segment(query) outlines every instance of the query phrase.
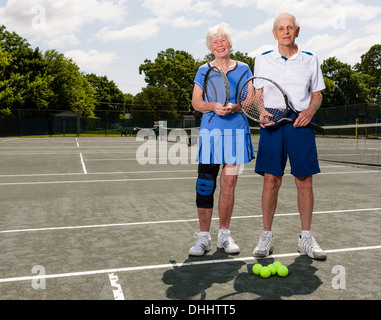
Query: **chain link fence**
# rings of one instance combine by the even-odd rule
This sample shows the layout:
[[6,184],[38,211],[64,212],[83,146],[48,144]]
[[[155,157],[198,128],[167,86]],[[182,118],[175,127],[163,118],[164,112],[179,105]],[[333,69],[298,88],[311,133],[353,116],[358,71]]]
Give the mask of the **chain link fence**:
[[[174,120],[156,119],[131,119],[131,115],[118,112],[113,113],[109,111],[97,111],[98,118],[88,118],[82,117],[72,111],[56,110],[13,110],[12,116],[0,119],[0,137],[50,136],[73,136],[100,135],[104,136],[119,135],[125,135],[129,136],[134,135],[136,128],[153,128],[158,120],[166,120],[169,128],[189,128],[199,126],[201,119],[192,115],[182,115],[180,119]],[[322,126],[354,124],[372,124],[381,122],[381,105],[373,104],[357,104],[359,105],[344,106],[329,108],[321,108],[316,115],[316,122]]]

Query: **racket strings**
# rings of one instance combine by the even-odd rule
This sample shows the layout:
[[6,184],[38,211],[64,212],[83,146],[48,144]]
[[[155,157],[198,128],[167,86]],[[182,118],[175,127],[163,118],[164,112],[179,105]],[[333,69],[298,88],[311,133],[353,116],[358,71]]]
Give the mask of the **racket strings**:
[[240,99],[241,107],[246,114],[253,119],[262,123],[276,122],[285,116],[287,112],[284,96],[283,95],[279,88],[269,81],[262,79],[256,79],[246,83],[241,92]]
[[223,77],[219,72],[212,70],[209,74],[206,80],[207,81],[206,86],[206,93],[205,91],[206,97],[208,102],[218,102],[222,104],[223,105],[225,105],[227,98],[227,91],[224,78]]

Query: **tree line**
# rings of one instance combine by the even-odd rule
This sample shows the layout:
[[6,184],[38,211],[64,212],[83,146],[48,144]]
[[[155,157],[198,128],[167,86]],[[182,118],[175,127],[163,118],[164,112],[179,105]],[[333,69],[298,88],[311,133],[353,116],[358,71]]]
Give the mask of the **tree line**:
[[[133,96],[122,92],[114,82],[103,76],[81,72],[73,60],[54,50],[49,50],[42,53],[39,48],[33,49],[26,40],[14,32],[8,32],[5,26],[0,26],[0,118],[13,117],[16,110],[30,111],[29,117],[37,117],[38,113],[32,111],[57,110],[70,110],[86,118],[94,118],[103,116],[112,117],[119,117],[119,113],[123,111],[124,107],[133,101]],[[99,112],[104,110],[109,112]]]
[[[113,81],[104,76],[82,72],[73,60],[54,50],[41,52],[39,48],[33,49],[27,40],[14,33],[7,31],[5,26],[0,26],[0,118],[16,116],[14,110],[70,110],[86,118],[122,118],[129,112],[134,119],[179,119],[182,115],[191,114],[192,110],[191,102],[195,75],[199,67],[206,62],[214,59],[211,53],[200,61],[187,52],[170,48],[158,53],[154,61],[146,59],[139,67],[139,73],[143,75],[147,85],[137,95],[122,92]],[[381,45],[377,44],[361,57],[360,62],[353,66],[339,61],[336,57],[328,58],[321,63],[326,86],[322,108],[363,104],[381,104]],[[253,71],[255,60],[246,53],[232,52],[232,59],[247,63]],[[33,118],[33,111],[29,114]]]

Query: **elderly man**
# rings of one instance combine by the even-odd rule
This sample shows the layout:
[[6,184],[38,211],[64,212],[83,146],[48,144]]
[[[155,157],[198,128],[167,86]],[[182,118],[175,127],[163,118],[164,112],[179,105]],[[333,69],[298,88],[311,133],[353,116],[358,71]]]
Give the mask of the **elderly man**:
[[[286,12],[276,17],[274,23],[273,34],[278,43],[273,50],[265,52],[256,58],[254,75],[269,78],[275,81],[284,89],[294,106],[300,113],[294,123],[284,122],[277,124],[262,125],[256,167],[256,172],[264,177],[262,197],[262,210],[264,231],[253,253],[254,257],[265,257],[272,253],[273,245],[272,224],[277,204],[278,194],[282,181],[287,160],[289,157],[291,168],[291,173],[295,178],[297,190],[297,203],[300,214],[302,231],[298,243],[298,250],[314,259],[326,259],[326,255],[311,235],[311,226],[314,201],[313,184],[313,175],[320,173],[314,130],[304,127],[312,121],[322,102],[322,94],[319,92],[325,88],[323,76],[316,56],[308,51],[302,51],[295,42],[300,32],[300,28],[294,16]],[[280,146],[274,149],[273,145]]]

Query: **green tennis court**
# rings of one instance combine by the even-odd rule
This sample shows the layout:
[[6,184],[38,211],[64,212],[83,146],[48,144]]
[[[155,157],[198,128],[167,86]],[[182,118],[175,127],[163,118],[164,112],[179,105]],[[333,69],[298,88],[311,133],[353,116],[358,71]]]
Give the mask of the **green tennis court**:
[[[285,278],[275,277],[263,279],[250,273],[252,265],[258,262],[251,255],[262,229],[261,212],[261,200],[262,178],[254,174],[254,163],[246,165],[238,181],[235,209],[231,227],[233,237],[241,249],[240,255],[228,255],[216,249],[218,216],[216,211],[212,229],[213,250],[201,258],[188,258],[188,251],[195,241],[194,233],[199,231],[195,203],[195,183],[197,166],[192,158],[192,148],[179,146],[165,164],[159,164],[159,142],[155,140],[157,159],[150,164],[140,165],[135,156],[144,142],[137,142],[134,137],[66,138],[0,138],[0,202],[1,206],[0,227],[0,299],[29,300],[179,300],[244,300],[268,299],[303,300],[381,299],[381,283],[378,270],[381,257],[381,237],[379,231],[381,220],[380,186],[381,182],[380,166],[369,161],[349,163],[347,154],[352,146],[362,158],[367,153],[379,162],[381,139],[369,141],[317,138],[323,173],[315,177],[315,213],[313,221],[313,233],[328,256],[325,262],[314,261],[297,253],[297,239],[300,231],[300,222],[296,204],[296,191],[292,176],[287,173],[280,191],[277,214],[274,223],[275,250],[272,257],[259,262],[267,265],[277,259],[290,268],[290,275]],[[347,159],[330,159],[324,156],[328,150],[338,152]],[[169,150],[177,144],[169,141],[165,147]],[[259,137],[252,136],[256,146]]]

